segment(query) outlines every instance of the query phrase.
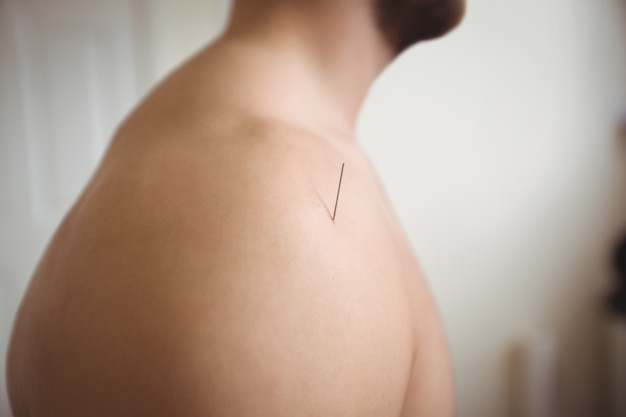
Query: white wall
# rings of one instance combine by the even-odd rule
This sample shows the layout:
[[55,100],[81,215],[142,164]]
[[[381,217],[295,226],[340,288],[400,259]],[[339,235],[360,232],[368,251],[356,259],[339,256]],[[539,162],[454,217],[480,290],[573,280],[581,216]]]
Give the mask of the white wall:
[[514,346],[538,329],[553,332],[559,337],[562,351],[564,416],[602,416],[602,354],[601,301],[608,284],[607,255],[619,230],[626,230],[626,140],[617,138],[618,115],[626,104],[625,36],[626,4],[616,0],[469,0],[468,14],[461,28],[445,39],[421,45],[407,52],[383,75],[371,93],[360,119],[360,138],[378,169],[428,278],[441,310],[449,337],[456,373],[460,417],[499,417],[511,415],[511,356]]
[[207,44],[209,40],[217,36],[224,27],[230,8],[230,0],[152,0],[155,4],[155,29],[160,47],[157,59],[157,65],[160,77],[164,75]]

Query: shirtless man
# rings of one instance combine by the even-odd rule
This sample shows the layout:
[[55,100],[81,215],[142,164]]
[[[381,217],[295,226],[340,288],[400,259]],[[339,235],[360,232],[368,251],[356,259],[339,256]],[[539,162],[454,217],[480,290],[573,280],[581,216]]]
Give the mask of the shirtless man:
[[[238,0],[225,33],[156,88],[120,127],[93,177],[56,232],[34,274],[16,318],[7,360],[7,383],[15,417],[86,417],[159,416],[280,417],[449,417],[453,415],[452,381],[446,346],[432,299],[371,167],[354,138],[354,123],[362,101],[373,80],[403,49],[419,41],[443,35],[460,21],[465,6],[460,0]],[[341,164],[346,162],[336,219],[332,220]]]

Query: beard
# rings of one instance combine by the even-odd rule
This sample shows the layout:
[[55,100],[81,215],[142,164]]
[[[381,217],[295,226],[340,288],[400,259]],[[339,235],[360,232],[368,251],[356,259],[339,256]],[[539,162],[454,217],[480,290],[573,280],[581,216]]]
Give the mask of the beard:
[[465,9],[465,0],[374,0],[377,22],[385,38],[397,54],[414,44],[422,41],[436,38],[444,35],[460,23],[464,15]]

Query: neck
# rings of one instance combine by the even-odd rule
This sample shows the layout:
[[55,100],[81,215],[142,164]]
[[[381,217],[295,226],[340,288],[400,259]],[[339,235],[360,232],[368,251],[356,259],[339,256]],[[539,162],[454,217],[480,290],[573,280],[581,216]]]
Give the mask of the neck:
[[372,83],[393,58],[392,52],[377,29],[372,8],[363,0],[320,0],[316,1],[298,0],[242,0],[236,2],[228,29],[214,46],[214,50],[223,52],[238,64],[235,68],[245,68],[237,71],[242,77],[240,86],[246,102],[253,106],[257,105],[270,116],[282,118],[315,130],[339,132],[353,137],[357,117],[363,101]]

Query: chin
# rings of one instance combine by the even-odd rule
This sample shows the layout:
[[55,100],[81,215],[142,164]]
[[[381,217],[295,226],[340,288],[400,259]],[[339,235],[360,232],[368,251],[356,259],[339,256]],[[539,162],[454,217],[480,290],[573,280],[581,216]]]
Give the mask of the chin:
[[385,37],[394,50],[398,53],[419,42],[438,38],[443,36],[459,25],[465,14],[465,0],[374,0],[376,4],[376,13],[379,26]]

